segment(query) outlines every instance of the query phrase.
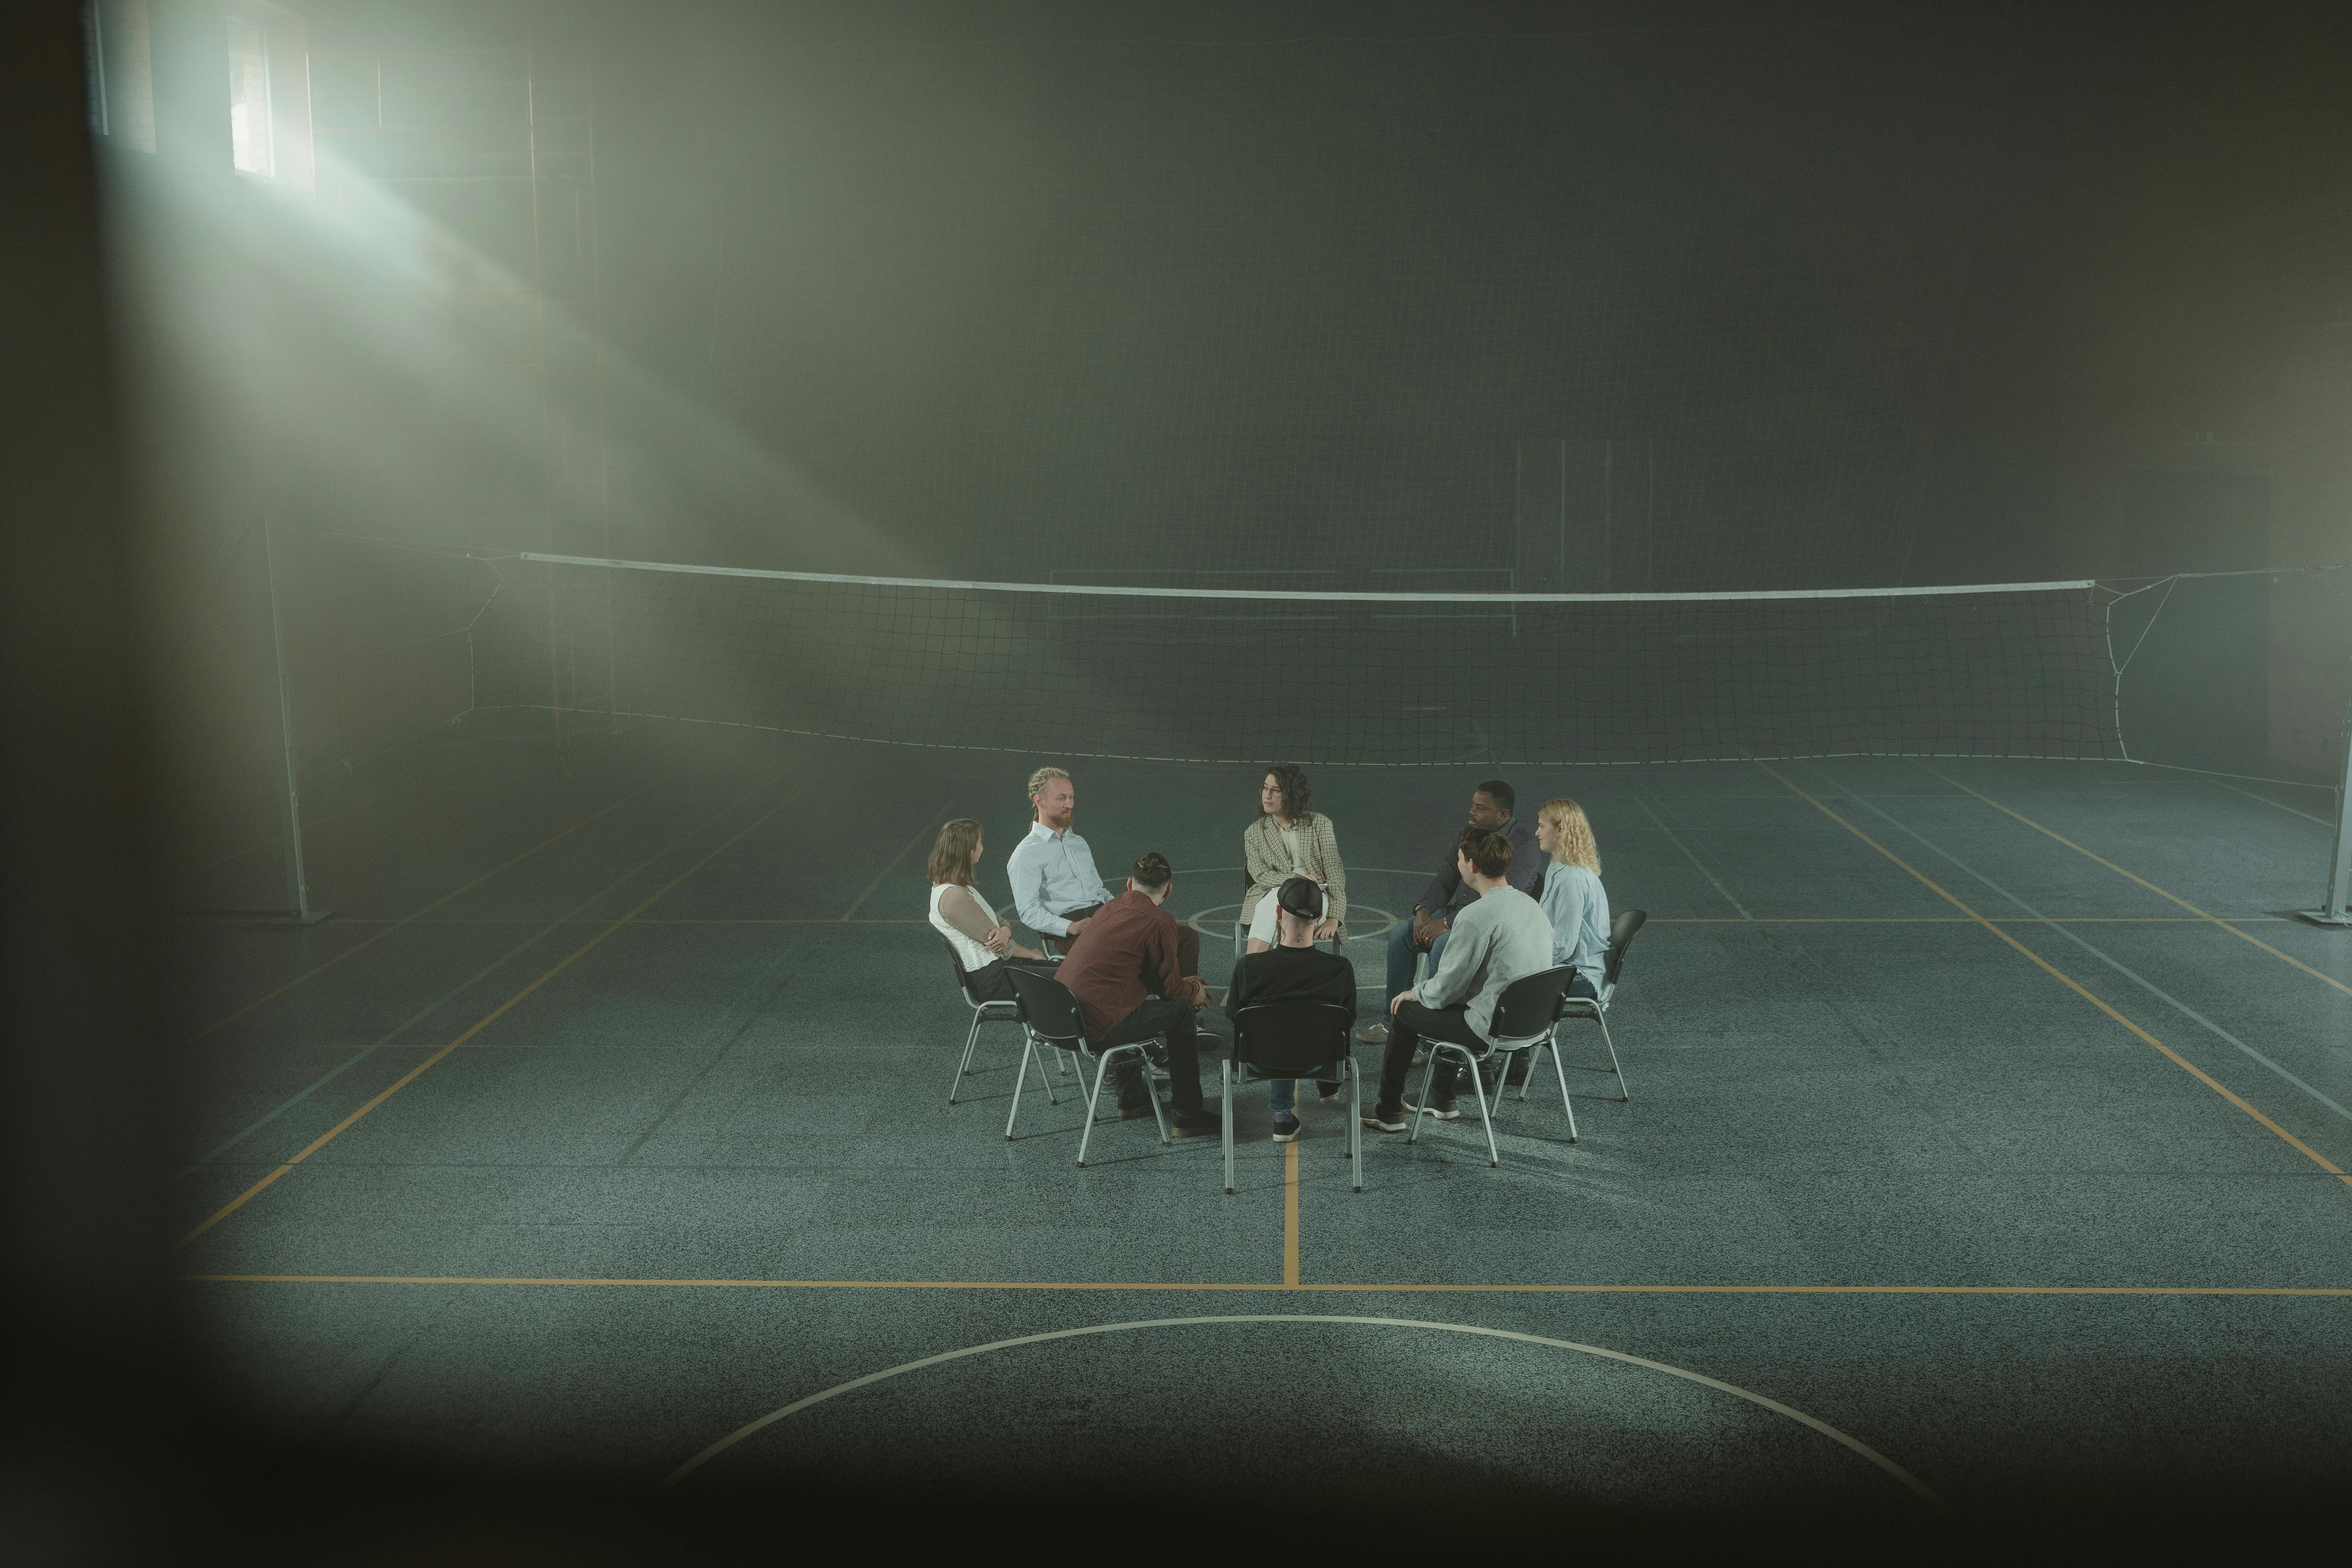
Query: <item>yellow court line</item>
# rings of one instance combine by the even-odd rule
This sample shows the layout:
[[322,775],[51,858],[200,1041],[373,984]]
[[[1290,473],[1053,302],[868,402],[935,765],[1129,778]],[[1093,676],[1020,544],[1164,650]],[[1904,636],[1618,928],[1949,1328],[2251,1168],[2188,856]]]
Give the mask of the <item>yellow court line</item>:
[[2352,996],[2352,986],[2242,931],[2238,926],[2211,914],[1999,802],[1913,758],[1924,771],[1991,807],[2189,911],[2200,921],[2210,922],[2345,994]]
[[438,1050],[359,1107],[320,1136],[178,1239],[181,1246],[192,1241],[225,1219],[370,1112],[436,1065],[623,927],[807,791],[814,779],[784,795],[759,816],[519,991]]
[[2222,1287],[1864,1284],[1855,1285],[1550,1283],[1330,1283],[954,1280],[848,1280],[841,1279],[247,1274],[193,1274],[181,1277],[186,1282],[311,1285],[515,1286],[693,1289],[1195,1292],[1455,1293],[1730,1295],[2311,1298],[2352,1298],[2352,1287]]
[[2037,965],[2328,1173],[2352,1186],[2352,1177],[2257,1109],[2152,1035],[1922,872],[1901,858],[1822,802],[1760,760],[1759,768]]
[[489,880],[513,866],[590,826],[606,815],[636,799],[675,776],[674,772],[648,784],[641,789],[615,800],[405,917],[394,919],[380,930],[344,949],[324,962],[188,1037],[184,1043],[192,1045],[296,988],[360,952]]
[[1300,1286],[1299,1165],[1298,1144],[1294,1142],[1286,1146],[1284,1271],[1284,1287],[1295,1289]]

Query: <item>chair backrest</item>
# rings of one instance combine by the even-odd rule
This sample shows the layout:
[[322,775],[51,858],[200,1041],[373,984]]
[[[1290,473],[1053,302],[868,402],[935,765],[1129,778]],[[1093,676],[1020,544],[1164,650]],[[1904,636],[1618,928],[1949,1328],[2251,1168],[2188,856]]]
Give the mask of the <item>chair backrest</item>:
[[1490,1041],[1523,1040],[1546,1034],[1559,1015],[1559,1004],[1576,972],[1572,965],[1561,965],[1523,977],[1508,985],[1497,999],[1486,1035]]
[[1648,919],[1645,910],[1632,910],[1619,913],[1612,921],[1610,946],[1604,965],[1605,983],[1612,987],[1616,984],[1629,947]]
[[1324,1000],[1298,998],[1244,1005],[1235,1014],[1235,1061],[1269,1076],[1301,1073],[1344,1060],[1349,1054],[1349,1035],[1355,1018],[1347,1005]]
[[971,979],[971,973],[964,968],[961,953],[944,933],[939,933],[943,943],[946,947],[951,968],[958,985],[969,1001],[977,1004],[981,999],[973,994]]
[[1075,997],[1058,979],[1018,966],[1008,966],[1003,972],[1016,993],[1023,1019],[1037,1036],[1071,1049],[1087,1049],[1082,1013]]

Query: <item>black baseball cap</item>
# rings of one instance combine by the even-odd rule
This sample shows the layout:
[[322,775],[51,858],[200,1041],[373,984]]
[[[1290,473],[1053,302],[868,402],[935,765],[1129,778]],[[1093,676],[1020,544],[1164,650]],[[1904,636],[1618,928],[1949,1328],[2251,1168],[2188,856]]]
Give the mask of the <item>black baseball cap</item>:
[[1281,910],[1305,919],[1321,919],[1326,911],[1326,896],[1323,887],[1312,879],[1303,876],[1293,876],[1282,884],[1276,893],[1277,905]]

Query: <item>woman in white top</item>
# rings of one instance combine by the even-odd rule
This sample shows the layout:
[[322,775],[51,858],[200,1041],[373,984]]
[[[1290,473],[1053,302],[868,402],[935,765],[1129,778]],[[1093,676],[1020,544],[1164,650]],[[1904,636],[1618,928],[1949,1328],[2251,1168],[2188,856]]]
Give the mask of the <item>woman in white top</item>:
[[1007,961],[1051,967],[1045,954],[1011,942],[1011,925],[997,921],[992,910],[976,896],[973,887],[975,870],[984,849],[982,825],[972,818],[949,820],[941,828],[929,857],[929,922],[946,937],[962,965],[967,991],[975,1001],[1013,1000],[1013,987],[1003,973]]
[[1611,920],[1607,897],[1600,878],[1601,861],[1589,821],[1578,803],[1566,797],[1547,802],[1538,813],[1537,845],[1551,857],[1538,900],[1553,927],[1553,965],[1573,965],[1577,972],[1569,987],[1572,996],[1597,997],[1605,974]]
[[1346,908],[1346,878],[1329,818],[1311,808],[1311,793],[1305,771],[1294,763],[1270,766],[1262,779],[1259,816],[1244,832],[1244,861],[1251,881],[1241,909],[1241,920],[1249,926],[1247,952],[1266,952],[1276,941],[1277,910],[1274,893],[1289,877],[1305,876],[1325,885],[1328,914],[1314,931],[1315,941],[1326,941],[1337,933]]

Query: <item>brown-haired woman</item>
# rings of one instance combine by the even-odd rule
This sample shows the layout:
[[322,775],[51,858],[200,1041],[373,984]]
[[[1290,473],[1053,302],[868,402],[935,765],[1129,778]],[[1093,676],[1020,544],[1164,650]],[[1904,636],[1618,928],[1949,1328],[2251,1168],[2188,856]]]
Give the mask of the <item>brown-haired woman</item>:
[[946,937],[964,969],[967,992],[976,1001],[1013,1000],[1013,987],[1003,973],[1006,962],[1048,965],[1045,954],[1011,942],[1011,925],[996,921],[993,911],[977,897],[973,885],[977,867],[984,849],[982,825],[972,818],[958,818],[943,824],[930,854],[928,869],[930,885],[929,921]]
[[1247,952],[1265,952],[1274,944],[1276,910],[1271,895],[1289,878],[1302,875],[1324,885],[1328,901],[1327,915],[1313,933],[1318,942],[1336,934],[1346,910],[1346,877],[1329,817],[1313,810],[1311,793],[1304,769],[1286,763],[1267,768],[1262,781],[1258,816],[1244,832],[1244,857],[1251,880],[1239,916],[1249,928]]

